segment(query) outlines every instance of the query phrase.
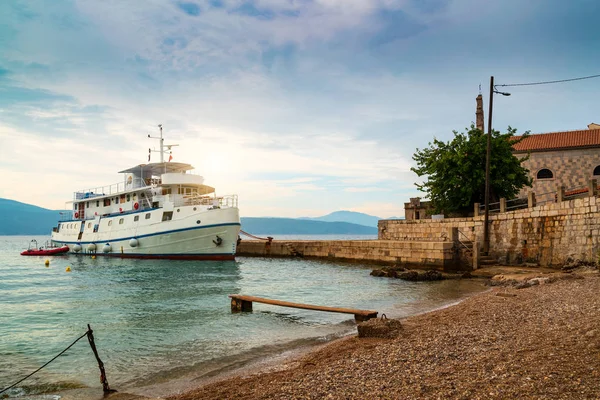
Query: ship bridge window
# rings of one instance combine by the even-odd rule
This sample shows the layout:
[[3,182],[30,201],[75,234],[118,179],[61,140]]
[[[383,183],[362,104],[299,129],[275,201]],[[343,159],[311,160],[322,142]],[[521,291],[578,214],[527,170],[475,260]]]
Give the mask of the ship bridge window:
[[128,203],[131,199],[131,195],[129,194],[127,194],[127,201]]
[[74,205],[74,210],[77,210],[78,206],[78,205],[76,202]]
[[162,195],[168,195],[172,194],[172,189],[170,188],[163,188],[162,191]]
[[99,200],[97,200],[96,203],[96,207],[99,207]]
[[172,220],[173,212],[171,211],[167,212],[163,212],[162,221],[168,221]]

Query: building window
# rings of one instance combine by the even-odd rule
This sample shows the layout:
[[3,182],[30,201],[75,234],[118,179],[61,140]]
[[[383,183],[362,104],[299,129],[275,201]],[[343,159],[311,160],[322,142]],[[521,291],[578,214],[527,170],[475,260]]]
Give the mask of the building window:
[[137,216],[134,216],[134,222],[140,221],[139,220],[139,215],[135,215]]
[[151,217],[151,213],[147,213],[149,214],[146,214],[145,219],[150,219]]
[[554,178],[552,171],[548,169],[542,169],[538,171],[537,175],[537,179],[550,179]]
[[595,176],[600,175],[600,165],[599,165],[597,166],[596,166],[593,172],[594,177]]

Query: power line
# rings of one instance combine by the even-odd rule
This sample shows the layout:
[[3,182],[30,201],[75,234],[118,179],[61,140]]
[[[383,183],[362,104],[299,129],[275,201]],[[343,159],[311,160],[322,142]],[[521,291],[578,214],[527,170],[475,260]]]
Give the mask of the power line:
[[600,73],[595,75],[587,76],[567,79],[550,81],[535,82],[529,83],[506,84],[499,85],[495,85],[495,86],[504,87],[527,86],[539,85],[550,84],[566,82],[575,81],[594,78],[600,77]]

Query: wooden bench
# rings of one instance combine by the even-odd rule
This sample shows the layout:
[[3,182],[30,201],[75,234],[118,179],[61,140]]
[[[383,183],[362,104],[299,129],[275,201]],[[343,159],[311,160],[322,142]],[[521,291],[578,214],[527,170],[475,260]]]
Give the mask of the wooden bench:
[[255,302],[286,307],[340,313],[353,314],[355,318],[356,322],[366,321],[372,318],[376,318],[378,314],[378,311],[331,307],[289,302],[252,296],[242,295],[228,295],[231,299],[231,308],[232,312],[252,312],[252,303]]

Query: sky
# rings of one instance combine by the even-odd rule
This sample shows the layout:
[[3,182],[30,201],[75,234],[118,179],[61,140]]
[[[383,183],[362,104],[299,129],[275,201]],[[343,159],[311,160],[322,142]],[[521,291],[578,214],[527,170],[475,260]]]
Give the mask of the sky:
[[[384,218],[404,215],[403,205],[410,197],[423,196],[414,185],[421,180],[411,171],[415,149],[427,147],[432,139],[452,140],[454,130],[462,131],[475,120],[475,97],[482,91],[487,124],[490,75],[495,77],[496,85],[562,79],[600,73],[600,7],[596,0],[201,0],[80,0],[1,0],[0,9],[0,197],[54,209],[63,209],[75,191],[124,181],[118,171],[147,162],[148,147],[158,147],[147,135],[158,135],[158,123],[164,126],[165,143],[180,144],[173,148],[173,161],[190,163],[220,195],[238,194],[241,216],[315,217],[339,210],[362,212]],[[506,88],[511,97],[494,96],[493,125],[499,131],[509,126],[534,133],[583,129],[591,122],[600,123],[600,78],[560,84]]]

